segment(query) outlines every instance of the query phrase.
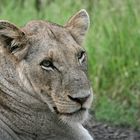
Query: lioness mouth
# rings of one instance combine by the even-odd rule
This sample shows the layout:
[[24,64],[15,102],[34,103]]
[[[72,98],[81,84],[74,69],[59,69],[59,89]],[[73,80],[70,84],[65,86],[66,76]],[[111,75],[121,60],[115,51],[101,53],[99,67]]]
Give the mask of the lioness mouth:
[[73,115],[76,113],[80,112],[84,112],[88,110],[86,108],[82,108],[82,107],[79,109],[73,112],[69,113],[64,113],[63,111],[63,113],[58,111],[57,107],[54,107],[55,112],[60,115],[72,116]]

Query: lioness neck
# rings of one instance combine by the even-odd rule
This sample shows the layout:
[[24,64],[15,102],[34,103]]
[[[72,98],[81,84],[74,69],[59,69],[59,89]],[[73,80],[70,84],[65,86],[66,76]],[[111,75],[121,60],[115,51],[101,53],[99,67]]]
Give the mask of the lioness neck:
[[[47,138],[47,140],[58,140],[59,137],[62,140],[92,140],[91,136],[89,134],[85,128],[80,124],[79,123],[71,124],[64,123],[57,118],[49,109],[39,111],[35,110],[32,110],[26,106],[23,105],[15,101],[14,100],[14,104],[12,107],[0,105],[1,111],[4,113],[0,113],[0,119],[5,126],[6,130],[7,128],[8,133],[11,133],[16,136],[16,139],[13,140],[21,140],[19,139],[26,140],[31,140],[35,139],[35,138],[39,140],[43,140]],[[13,99],[8,99],[11,100]]]

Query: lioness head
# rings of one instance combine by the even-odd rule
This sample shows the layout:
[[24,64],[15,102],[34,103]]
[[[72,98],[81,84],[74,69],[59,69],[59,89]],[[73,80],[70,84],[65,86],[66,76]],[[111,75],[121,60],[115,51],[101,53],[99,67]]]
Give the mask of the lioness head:
[[85,51],[81,45],[82,45],[86,32],[89,26],[89,16],[85,10],[82,10],[77,13],[63,26],[52,23],[45,21],[37,21],[39,20],[29,22],[26,26],[21,29],[10,23],[6,21],[0,21],[0,39],[1,45],[4,51],[6,51],[8,56],[14,58],[13,61],[17,61],[16,66],[20,81],[20,85],[33,97],[37,99],[42,103],[47,104],[52,112],[58,115],[59,118],[65,121],[69,121],[80,122],[86,119],[88,114],[88,109],[90,108],[92,100],[92,92],[90,84],[87,75],[87,55]]

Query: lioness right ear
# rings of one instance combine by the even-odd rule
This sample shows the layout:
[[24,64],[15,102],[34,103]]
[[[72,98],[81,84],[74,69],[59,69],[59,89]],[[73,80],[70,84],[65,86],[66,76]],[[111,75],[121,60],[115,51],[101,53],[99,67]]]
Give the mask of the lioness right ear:
[[65,27],[68,29],[75,40],[79,45],[82,45],[83,41],[85,37],[85,35],[89,27],[90,22],[88,13],[87,13],[85,9],[83,9],[81,10],[75,14],[75,15],[71,17],[69,21],[66,23]]
[[10,52],[13,52],[16,48],[17,50],[18,45],[17,44],[23,39],[25,34],[17,27],[15,25],[3,20],[0,20],[0,41],[1,45],[5,48]]

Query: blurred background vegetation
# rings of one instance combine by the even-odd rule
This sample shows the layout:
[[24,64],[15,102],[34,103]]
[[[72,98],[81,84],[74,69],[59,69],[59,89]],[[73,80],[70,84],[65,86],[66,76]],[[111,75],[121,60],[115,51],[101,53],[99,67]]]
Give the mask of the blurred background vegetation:
[[47,20],[58,23],[62,25],[67,21],[69,17],[79,10],[83,8],[87,10],[90,16],[91,21],[91,25],[85,42],[85,46],[88,53],[89,59],[89,74],[95,95],[94,98],[93,107],[91,113],[95,116],[97,120],[109,122],[116,125],[122,125],[128,127],[136,128],[140,128],[140,0],[0,0],[0,19],[8,20],[20,26],[24,26],[29,20],[36,19],[40,19]]

